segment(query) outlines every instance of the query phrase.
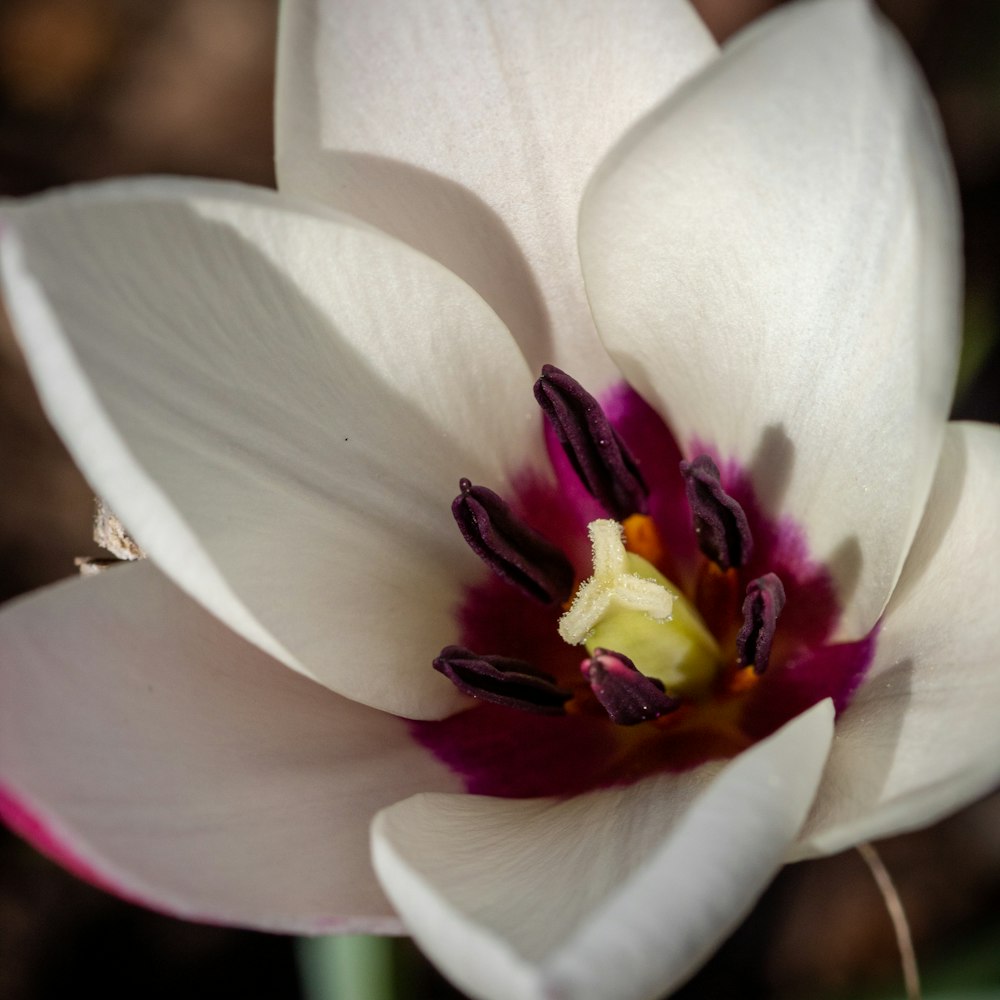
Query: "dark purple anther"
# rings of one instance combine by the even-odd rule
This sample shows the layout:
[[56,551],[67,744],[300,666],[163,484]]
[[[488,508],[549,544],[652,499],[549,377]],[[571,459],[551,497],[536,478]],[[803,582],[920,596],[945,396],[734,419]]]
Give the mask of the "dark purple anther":
[[446,646],[433,662],[435,668],[446,676],[465,694],[496,704],[542,714],[565,715],[565,704],[573,694],[558,688],[553,677],[520,660],[491,655],[478,655],[460,646]]
[[680,464],[681,473],[685,480],[686,495],[693,517],[694,529],[701,552],[724,570],[742,567],[748,561],[753,547],[749,524],[741,505],[726,493],[721,484],[719,469],[709,455],[701,455],[689,462],[683,460]]
[[743,610],[744,622],[736,641],[739,667],[745,667],[753,664],[756,674],[762,674],[768,666],[777,620],[785,604],[785,591],[780,579],[772,572],[750,582],[747,587]]
[[552,365],[545,365],[534,389],[535,397],[550,423],[575,471],[590,494],[601,503],[610,515],[620,522],[635,513],[645,513],[648,490],[633,456],[614,430],[597,400],[570,376]]
[[629,726],[656,719],[676,709],[679,704],[678,700],[666,694],[661,681],[646,676],[639,672],[630,659],[622,654],[598,648],[592,657],[581,662],[581,671],[612,721],[618,725]]
[[498,495],[485,487],[472,485],[469,479],[460,480],[460,493],[452,503],[452,512],[467,543],[498,575],[543,604],[564,603],[572,593],[575,571],[566,556],[542,535],[522,521]]

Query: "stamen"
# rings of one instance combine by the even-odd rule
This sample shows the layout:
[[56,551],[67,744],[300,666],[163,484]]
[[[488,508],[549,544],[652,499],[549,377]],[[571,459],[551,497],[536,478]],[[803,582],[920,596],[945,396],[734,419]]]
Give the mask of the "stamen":
[[701,455],[690,462],[682,461],[679,466],[685,481],[688,502],[693,516],[694,529],[701,552],[724,570],[745,565],[752,551],[752,538],[746,516],[740,504],[726,493],[721,484],[719,469],[709,455]]
[[581,670],[598,700],[605,709],[613,722],[619,725],[630,726],[658,718],[677,709],[679,701],[666,694],[662,683],[639,672],[630,659],[622,654],[600,648],[594,650],[594,656],[581,662]]
[[673,595],[655,581],[630,572],[621,526],[613,520],[596,520],[588,526],[593,552],[593,575],[582,584],[570,608],[560,619],[559,633],[565,642],[573,645],[582,643],[612,607],[643,612],[658,622],[669,620],[674,601]]
[[519,518],[502,498],[488,488],[474,485],[465,477],[460,482],[461,493],[453,501],[452,512],[467,543],[495,573],[533,598],[545,604],[564,603],[572,593],[575,571],[566,556],[553,544]]
[[460,646],[446,646],[433,662],[434,668],[446,676],[465,694],[491,703],[541,714],[556,715],[565,714],[565,704],[573,694],[557,687],[555,678],[524,661],[495,655],[478,655]]
[[615,431],[597,400],[569,375],[552,365],[545,365],[534,389],[535,397],[556,434],[573,468],[590,494],[601,503],[609,514],[621,522],[634,513],[645,513],[648,490],[633,456]]
[[747,587],[743,610],[744,622],[736,641],[739,667],[752,666],[757,674],[761,674],[767,669],[778,618],[785,604],[785,591],[780,579],[772,572],[752,581]]

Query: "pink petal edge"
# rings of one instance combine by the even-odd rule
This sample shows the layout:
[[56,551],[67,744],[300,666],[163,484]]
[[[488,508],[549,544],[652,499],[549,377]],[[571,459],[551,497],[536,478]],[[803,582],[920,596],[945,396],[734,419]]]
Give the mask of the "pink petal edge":
[[25,801],[4,785],[0,785],[0,822],[47,857],[77,877],[99,888],[112,893],[130,902],[146,906],[150,905],[130,890],[98,871],[93,865],[76,854],[54,827],[29,807]]
[[[0,783],[0,822],[48,858],[78,878],[129,903],[175,918],[215,926],[230,926],[232,921],[187,911],[148,897],[112,877],[75,852],[69,845],[67,836],[6,785]],[[400,936],[406,933],[398,918],[368,919],[358,920],[351,917],[330,917],[300,932],[317,935],[366,933],[382,936]]]

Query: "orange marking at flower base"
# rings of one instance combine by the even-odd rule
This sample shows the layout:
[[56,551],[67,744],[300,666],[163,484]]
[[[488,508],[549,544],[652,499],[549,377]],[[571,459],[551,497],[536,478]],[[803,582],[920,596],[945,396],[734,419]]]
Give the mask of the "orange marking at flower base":
[[645,559],[654,566],[659,565],[665,554],[655,523],[651,517],[641,514],[633,514],[622,522],[626,550]]
[[759,680],[759,676],[752,665],[735,671],[729,679],[727,690],[728,694],[734,696],[740,695],[745,693],[754,687]]

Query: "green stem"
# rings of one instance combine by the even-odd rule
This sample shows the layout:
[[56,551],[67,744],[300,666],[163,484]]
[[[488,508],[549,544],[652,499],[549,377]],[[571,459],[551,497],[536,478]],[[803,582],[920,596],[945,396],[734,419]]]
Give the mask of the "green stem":
[[394,978],[395,958],[394,939],[367,935],[340,935],[335,936],[299,939],[297,943],[297,959],[305,1000],[394,1000],[395,994]]

